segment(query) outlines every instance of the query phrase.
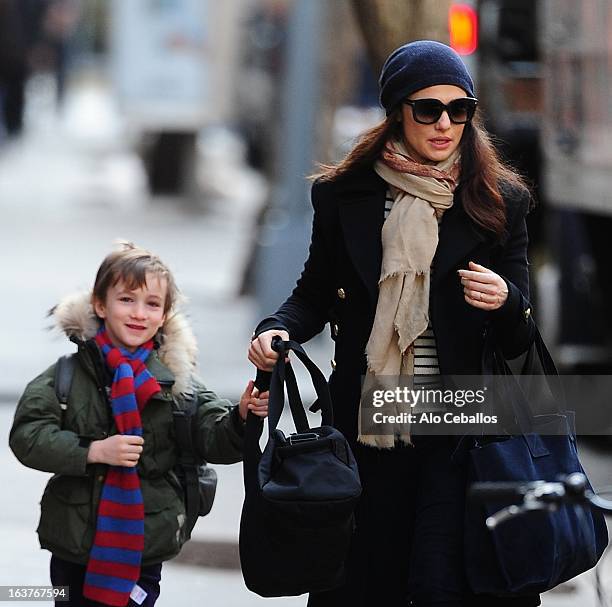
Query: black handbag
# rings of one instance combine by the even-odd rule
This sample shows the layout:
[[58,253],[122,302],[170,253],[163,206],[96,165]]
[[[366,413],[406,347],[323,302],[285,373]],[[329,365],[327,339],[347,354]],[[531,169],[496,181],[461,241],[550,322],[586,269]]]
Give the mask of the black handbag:
[[[361,492],[361,487],[356,462],[346,439],[333,425],[331,401],[328,385],[323,375],[296,341],[283,342],[279,339],[273,343],[280,355],[270,378],[268,441],[262,454],[259,444],[264,421],[249,412],[245,429],[244,460],[245,499],[241,515],[239,546],[242,571],[246,585],[252,591],[264,597],[292,596],[331,589],[343,583],[345,563],[354,526],[354,510]],[[322,416],[321,427],[310,428],[291,365],[285,362],[285,356],[291,350],[304,365],[312,378]],[[297,432],[287,436],[277,427],[285,402],[285,385],[291,413]]]
[[[466,507],[465,530],[465,559],[467,576],[473,592],[502,596],[539,594],[595,566],[608,543],[605,520],[601,513],[571,505],[561,505],[554,511],[536,511],[508,520],[491,531],[485,525],[486,518],[510,503],[501,501],[483,505],[467,501]],[[513,419],[515,431],[507,437],[470,438],[474,441],[469,453],[469,468],[468,477],[471,482],[557,480],[558,475],[584,471],[578,457],[572,412],[565,409],[563,392],[559,388],[557,370],[536,326],[534,342],[526,358],[521,374],[532,376],[542,371],[556,409],[548,413],[532,412],[526,391],[513,375],[495,342],[495,334],[488,327],[483,356],[483,370],[486,378],[492,379],[506,418]],[[542,368],[535,369],[536,355]]]

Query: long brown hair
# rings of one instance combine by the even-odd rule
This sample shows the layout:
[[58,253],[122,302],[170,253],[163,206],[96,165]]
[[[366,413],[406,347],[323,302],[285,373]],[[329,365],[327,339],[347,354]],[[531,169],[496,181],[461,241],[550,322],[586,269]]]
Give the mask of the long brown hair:
[[[522,176],[502,159],[493,144],[490,136],[483,126],[477,112],[472,121],[465,126],[460,145],[461,155],[461,171],[459,196],[467,214],[477,225],[500,238],[505,233],[506,211],[502,191],[511,190],[530,195],[530,189]],[[401,109],[395,109],[381,122],[363,133],[356,144],[342,161],[336,164],[319,164],[320,171],[311,177],[325,181],[334,181],[366,167],[371,167],[379,157],[387,141],[394,138],[399,140],[402,136],[402,128],[399,119]]]

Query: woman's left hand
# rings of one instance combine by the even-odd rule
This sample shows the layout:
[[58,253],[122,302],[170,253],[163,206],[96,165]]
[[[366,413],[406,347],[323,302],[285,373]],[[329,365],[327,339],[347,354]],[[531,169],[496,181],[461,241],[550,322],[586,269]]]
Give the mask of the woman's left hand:
[[243,421],[245,420],[249,411],[260,417],[266,417],[268,414],[268,402],[269,392],[267,391],[260,394],[258,389],[254,387],[254,381],[250,379],[244,392],[241,397],[239,405],[239,412]]
[[470,261],[469,264],[469,270],[458,270],[464,290],[464,294],[466,302],[477,308],[489,311],[498,309],[506,302],[508,295],[508,288],[504,279],[493,271],[485,267]]

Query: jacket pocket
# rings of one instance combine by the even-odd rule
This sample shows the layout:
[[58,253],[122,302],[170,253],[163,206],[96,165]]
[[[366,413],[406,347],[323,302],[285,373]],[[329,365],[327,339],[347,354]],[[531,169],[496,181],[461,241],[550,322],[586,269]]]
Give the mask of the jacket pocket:
[[84,558],[88,553],[93,538],[94,520],[92,497],[92,479],[88,476],[84,477],[78,476],[54,475],[49,481],[46,487],[41,500],[41,516],[37,531],[42,546],[56,547],[80,559]]
[[185,541],[185,510],[183,501],[167,478],[163,477],[141,479],[141,488],[143,497],[145,514],[145,542],[143,556],[143,562],[154,563],[169,559],[177,554]]

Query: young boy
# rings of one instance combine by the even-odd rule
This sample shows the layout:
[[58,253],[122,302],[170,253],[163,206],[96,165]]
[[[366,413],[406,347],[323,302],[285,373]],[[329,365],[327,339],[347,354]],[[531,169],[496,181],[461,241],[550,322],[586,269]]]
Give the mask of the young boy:
[[18,405],[10,435],[10,448],[24,465],[54,474],[43,493],[38,533],[41,547],[51,552],[51,580],[54,586],[70,586],[70,602],[61,605],[154,605],[158,596],[162,562],[176,556],[187,538],[183,490],[173,469],[178,462],[172,411],[191,395],[196,399],[195,447],[202,460],[220,464],[241,461],[243,426],[248,410],[261,417],[267,416],[267,393],[259,394],[250,380],[236,407],[209,391],[194,375],[197,345],[186,319],[176,309],[178,291],[171,273],[158,257],[129,243],[122,243],[120,249],[106,256],[98,271],[92,292],[69,297],[51,311],[58,327],[79,347],[68,405],[63,411],[55,392],[55,364],[28,384]]

